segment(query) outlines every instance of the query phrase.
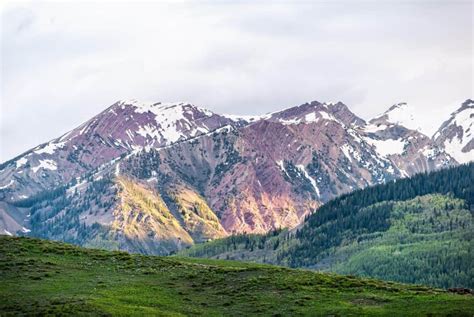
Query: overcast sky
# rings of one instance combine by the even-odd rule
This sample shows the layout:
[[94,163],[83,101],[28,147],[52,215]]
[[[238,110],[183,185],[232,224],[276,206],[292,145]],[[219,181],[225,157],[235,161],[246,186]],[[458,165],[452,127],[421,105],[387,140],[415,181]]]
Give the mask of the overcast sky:
[[473,96],[473,1],[392,1],[282,2],[275,4],[254,1],[216,4],[209,2],[176,3],[128,2],[107,1],[103,2],[11,2],[1,5],[1,64],[0,161],[4,161],[38,144],[49,140],[77,126],[116,101],[131,98],[154,101],[187,101],[220,113],[259,114],[311,101],[343,101],[357,114],[367,119],[386,110],[392,104],[405,101],[414,106],[428,133],[464,100]]

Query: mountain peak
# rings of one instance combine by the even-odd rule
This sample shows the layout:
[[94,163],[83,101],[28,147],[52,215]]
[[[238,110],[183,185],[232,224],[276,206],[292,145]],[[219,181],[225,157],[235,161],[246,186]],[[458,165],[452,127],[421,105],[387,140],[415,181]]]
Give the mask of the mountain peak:
[[467,99],[467,100],[463,102],[461,106],[455,113],[457,113],[464,110],[469,109],[473,109],[474,107],[474,100],[470,99]]
[[392,126],[395,125],[399,125],[411,130],[415,130],[420,132],[423,130],[416,119],[415,120],[416,109],[412,106],[405,102],[401,102],[391,106],[389,109],[382,114],[369,121],[372,124]]
[[362,125],[366,122],[360,118],[350,111],[348,107],[340,101],[336,103],[328,102],[322,103],[318,101],[312,101],[301,105],[289,108],[263,116],[262,118],[280,122],[286,124],[297,124],[303,122],[307,123],[320,121],[320,119],[334,121],[346,126]]
[[397,109],[409,108],[408,104],[405,102],[402,102],[395,104],[391,106],[388,110],[383,113],[386,114],[390,112],[395,111]]
[[366,124],[365,120],[364,120],[353,113],[345,104],[340,101],[336,102],[338,103],[325,103],[326,106],[335,117],[342,121],[345,125],[350,126],[362,126]]
[[136,99],[129,99],[127,100],[121,100],[115,103],[112,107],[119,107],[123,109],[125,107],[130,106],[135,108],[135,112],[142,113],[151,112],[157,114],[166,110],[175,109],[180,109],[178,111],[182,112],[191,111],[196,111],[201,112],[211,117],[214,113],[208,110],[194,105],[188,102],[181,101],[179,102],[148,102],[140,101]]
[[442,124],[438,131],[434,134],[433,138],[438,145],[443,148],[460,163],[466,163],[472,161],[474,158],[474,136],[473,132],[474,128],[474,100],[468,99],[464,102],[463,102],[460,108],[451,114],[450,118]]

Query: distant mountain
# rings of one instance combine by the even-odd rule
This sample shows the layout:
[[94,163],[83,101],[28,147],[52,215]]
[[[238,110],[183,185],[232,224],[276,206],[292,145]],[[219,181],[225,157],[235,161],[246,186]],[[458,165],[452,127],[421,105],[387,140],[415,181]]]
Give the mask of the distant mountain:
[[266,235],[240,235],[195,246],[188,250],[182,251],[181,255],[260,262],[330,271],[339,273],[373,277],[389,280],[431,285],[439,287],[474,287],[473,251],[474,197],[472,182],[474,178],[474,163],[395,181],[346,194],[328,202],[307,218],[298,229],[272,232]]
[[451,114],[450,118],[442,124],[438,131],[434,134],[433,138],[438,147],[442,148],[460,163],[466,163],[474,160],[474,101],[470,99],[467,99],[458,110]]
[[369,124],[362,127],[367,142],[375,147],[379,155],[390,158],[401,172],[405,176],[413,175],[418,172],[423,171],[431,171],[443,167],[453,165],[453,158],[445,151],[443,147],[439,147],[432,139],[420,132],[420,129],[413,118],[414,109],[406,103],[399,103],[391,107],[381,115],[369,121]]
[[457,165],[457,161],[432,139],[403,125],[406,121],[393,119],[393,112],[400,112],[400,105],[368,123],[353,113],[342,103],[321,103],[316,101],[261,116],[247,117],[220,115],[187,103],[143,103],[136,101],[120,101],[84,124],[59,138],[30,150],[0,166],[0,232],[31,235],[88,245],[148,253],[165,254],[193,244],[237,233],[263,233],[279,228],[298,226],[304,218],[322,204],[342,194],[358,189],[427,171]]

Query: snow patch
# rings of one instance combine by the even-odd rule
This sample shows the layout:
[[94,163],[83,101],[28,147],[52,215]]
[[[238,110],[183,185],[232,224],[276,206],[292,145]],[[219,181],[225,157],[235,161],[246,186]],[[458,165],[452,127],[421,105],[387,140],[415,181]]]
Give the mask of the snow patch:
[[155,127],[148,124],[147,125],[140,127],[137,133],[145,138],[147,138],[147,136],[150,136],[152,138],[156,139],[160,138],[160,134],[158,130]]
[[309,123],[318,122],[321,118],[328,121],[334,121],[340,123],[338,124],[342,124],[341,122],[337,120],[334,116],[325,111],[315,111],[317,112],[313,112],[307,113],[304,117],[300,118],[298,117],[286,119],[279,119],[278,122],[282,123],[285,125],[291,125],[298,124],[303,122],[305,123]]
[[450,140],[446,140],[444,144],[445,151],[453,157],[457,162],[462,164],[467,163],[474,160],[474,151],[463,152],[462,150],[464,147],[464,142],[457,137],[454,137],[454,138]]
[[474,115],[474,108],[468,108],[454,114],[451,120],[452,123],[447,127],[453,125],[462,128],[462,133],[459,133],[451,139],[445,141],[444,145],[446,152],[456,159],[460,163],[467,163],[474,160],[474,151],[463,152],[463,150],[469,142],[473,139],[474,121],[473,119]]
[[436,155],[436,151],[435,149],[428,146],[424,148],[423,147],[422,153],[426,158],[431,159],[435,157]]
[[385,157],[389,155],[402,154],[404,150],[405,144],[406,143],[402,140],[395,140],[391,139],[383,140],[379,140],[368,138],[366,138],[367,143],[375,147],[376,152]]
[[385,130],[389,126],[382,124],[369,124],[365,126],[364,129],[365,132],[372,133]]
[[78,189],[80,190],[83,187],[87,184],[87,181],[85,180],[83,180],[81,181],[67,189],[67,194],[72,195],[70,194],[74,194],[75,190]]
[[304,166],[305,165],[296,165],[296,166],[310,182],[315,191],[318,196],[319,198],[320,196],[320,192],[316,182],[307,172]]
[[5,189],[11,186],[14,182],[14,180],[9,180],[11,181],[7,184],[2,186],[0,186],[0,190]]
[[34,153],[39,154],[47,153],[48,154],[54,154],[54,153],[57,149],[62,148],[65,146],[65,142],[60,142],[58,143],[49,143],[42,148],[38,150],[34,151]]
[[387,122],[394,124],[399,125],[412,130],[422,131],[422,127],[420,125],[420,121],[415,119],[415,115],[417,112],[415,108],[410,105],[406,103],[402,102],[393,106],[388,110],[381,115],[376,118],[378,118],[383,116],[387,116]]
[[312,122],[316,122],[320,119],[316,117],[316,113],[314,112],[310,113],[305,116],[305,122],[309,123]]
[[115,173],[114,171],[115,176],[119,176],[120,174],[120,162],[118,162],[115,167]]
[[4,234],[5,234],[9,236],[13,236],[14,235],[5,229],[4,230]]
[[255,122],[260,120],[263,116],[242,115],[235,115],[227,114],[223,114],[222,116],[231,120],[235,122],[243,121],[250,122]]
[[39,162],[41,163],[37,166],[32,168],[32,170],[35,174],[40,168],[51,170],[57,170],[57,165],[55,161],[48,159],[44,160],[40,160]]
[[338,122],[339,124],[339,121],[332,115],[324,111],[321,111],[319,112],[322,118],[326,120]]
[[277,121],[285,125],[292,125],[301,123],[301,119],[296,119],[297,118],[293,119],[280,119]]
[[394,173],[395,175],[395,171],[393,167],[393,166],[389,166],[387,169],[388,172],[393,175]]
[[342,144],[344,145],[341,148],[341,149],[344,154],[350,161],[351,162],[352,162],[352,158],[350,154],[350,152],[353,152],[353,149],[346,144]]
[[16,161],[16,167],[17,169],[25,165],[27,165],[25,164],[29,161],[24,157],[21,158]]
[[97,121],[97,117],[96,119],[93,119],[92,122],[87,122],[80,126],[81,130],[79,131],[79,135],[81,135],[87,133],[89,129],[92,125],[94,123]]
[[409,177],[409,175],[406,170],[402,169],[399,169],[401,173],[403,179],[404,178]]
[[194,114],[193,109],[198,111],[207,116],[211,116],[214,114],[207,110],[183,103],[175,104],[162,104],[160,103],[146,106],[142,105],[134,111],[141,113],[149,111],[155,115],[155,121],[160,128],[159,130],[152,126],[146,125],[140,128],[137,133],[145,137],[148,135],[153,138],[158,139],[159,137],[163,143],[170,144],[178,141],[185,136],[181,131],[195,129],[195,131],[191,131],[191,135],[195,135],[199,132],[205,133],[210,131],[207,129],[197,127],[189,121],[185,114],[190,115]]
[[277,162],[276,160],[277,167],[278,165],[280,169],[285,173],[288,178],[289,178],[289,176],[284,166],[284,162],[282,160],[278,160]]
[[127,135],[132,142],[134,138],[133,137],[133,133],[129,130],[131,129],[127,129],[126,132]]

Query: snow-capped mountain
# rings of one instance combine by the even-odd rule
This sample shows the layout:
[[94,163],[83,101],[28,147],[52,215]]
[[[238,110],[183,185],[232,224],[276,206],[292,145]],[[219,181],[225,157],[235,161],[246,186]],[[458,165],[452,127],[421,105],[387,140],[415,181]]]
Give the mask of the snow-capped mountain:
[[[59,138],[35,148],[5,163],[0,166],[0,230],[14,234],[29,234],[87,245],[163,254],[191,244],[235,233],[249,232],[262,233],[279,227],[295,227],[319,205],[343,193],[418,173],[458,164],[445,148],[417,130],[409,129],[414,125],[400,109],[407,109],[405,104],[396,105],[380,116],[367,122],[355,115],[342,103],[320,103],[316,101],[261,116],[243,117],[220,115],[186,103],[161,104],[124,101],[116,103],[84,124]],[[462,136],[470,135],[467,121],[463,120]],[[450,122],[459,126],[461,110]]]
[[354,114],[342,102],[334,103],[320,103],[314,100],[313,102],[294,107],[262,116],[262,119],[276,122],[280,122],[287,125],[303,123],[313,123],[322,120],[331,120],[336,122],[349,128],[365,125],[365,121]]
[[233,120],[187,103],[144,103],[133,100],[128,101],[119,101],[87,122],[58,138],[35,148],[15,158],[0,165],[0,189],[8,189],[8,194],[0,198],[7,201],[12,201],[28,197],[46,189],[52,188],[68,182],[77,177],[123,155],[148,147],[159,148],[209,132],[226,125],[233,125],[238,126],[244,122]]
[[381,115],[376,117],[360,129],[364,136],[365,141],[373,146],[380,156],[388,158],[395,163],[404,176],[408,176],[421,171],[428,171],[456,164],[455,160],[447,153],[442,148],[438,147],[432,139],[420,132],[421,128],[417,126],[413,116],[414,109],[406,103],[400,103],[394,105]]
[[458,110],[451,114],[451,117],[446,121],[445,121],[434,135],[433,138],[437,145],[442,148],[460,163],[466,163],[474,160],[474,101],[470,99],[467,99]]
[[382,114],[376,117],[371,120],[370,123],[379,127],[402,126],[408,129],[418,131],[423,130],[415,118],[415,111],[414,107],[405,102],[401,102],[392,106],[386,111]]

